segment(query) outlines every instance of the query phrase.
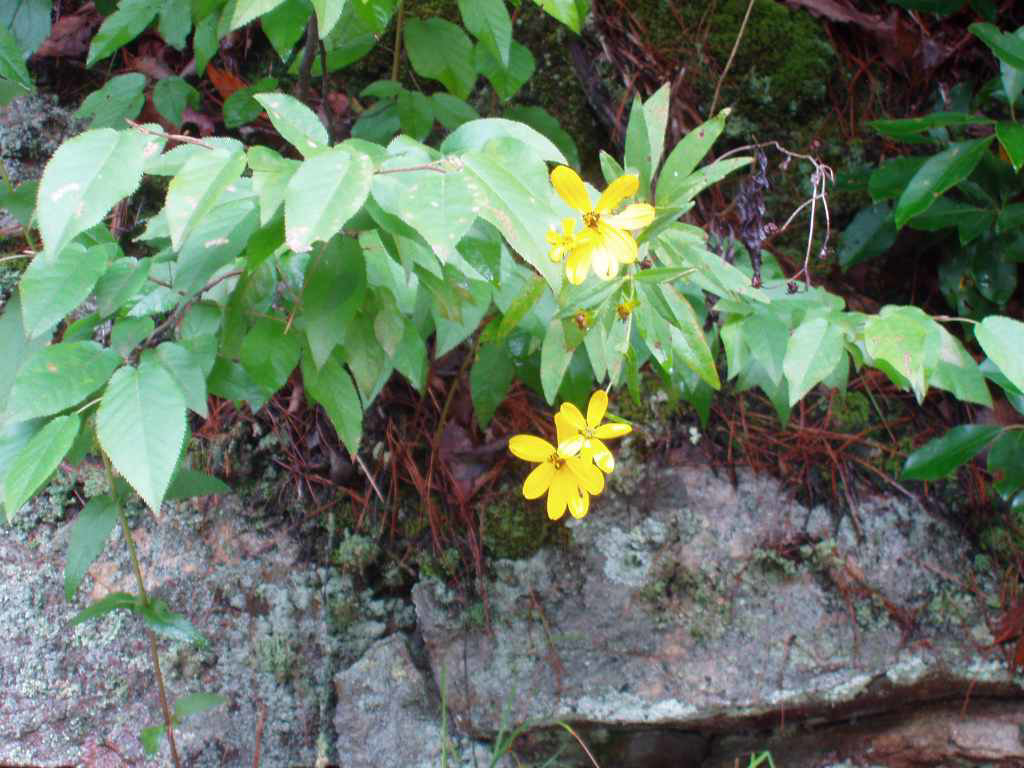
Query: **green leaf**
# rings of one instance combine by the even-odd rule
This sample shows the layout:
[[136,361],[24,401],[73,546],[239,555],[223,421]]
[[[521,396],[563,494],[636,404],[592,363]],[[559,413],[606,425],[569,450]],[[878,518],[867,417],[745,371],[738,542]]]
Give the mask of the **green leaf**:
[[51,29],[52,0],[18,0],[18,2],[8,2],[0,6],[0,27],[7,29],[12,33],[26,58],[35,52],[44,40],[49,36]]
[[464,157],[466,168],[476,178],[487,197],[488,203],[479,210],[477,215],[495,225],[514,250],[544,277],[555,293],[560,289],[563,269],[548,258],[549,247],[544,238],[547,229],[555,224],[548,201],[551,195],[546,167],[529,151],[514,142],[496,141],[483,151],[467,153]]
[[125,317],[117,321],[112,328],[110,336],[110,347],[125,359],[129,358],[137,345],[154,332],[155,322],[149,317]]
[[434,116],[444,127],[448,131],[453,131],[466,122],[479,119],[479,115],[475,109],[463,100],[451,94],[441,91],[430,94]]
[[470,391],[476,418],[481,430],[486,429],[498,407],[504,400],[515,376],[515,365],[504,342],[480,344],[470,371]]
[[8,420],[24,420],[54,414],[77,404],[104,385],[121,362],[117,354],[91,341],[58,344],[46,347],[33,356],[19,371],[10,395]]
[[1024,429],[1007,429],[995,439],[988,456],[987,469],[995,478],[993,486],[1002,498],[1008,502],[1024,485]]
[[634,96],[626,131],[624,159],[624,164],[627,169],[634,170],[639,176],[639,184],[638,193],[641,198],[645,198],[649,195],[652,172],[652,153],[650,143],[650,136],[642,103],[639,96]]
[[553,405],[566,371],[572,358],[574,349],[568,348],[562,322],[556,319],[549,324],[541,347],[540,377],[544,396],[549,405]]
[[188,35],[192,27],[192,15],[190,5],[179,0],[164,0],[159,15],[158,30],[160,35],[167,44],[179,51],[184,51]]
[[6,209],[24,228],[29,226],[34,215],[38,193],[39,180],[23,181],[13,189],[4,182],[0,180],[0,209]]
[[202,647],[207,645],[207,641],[183,615],[171,611],[165,600],[151,598],[148,602],[143,602],[137,605],[136,611],[141,615],[146,626],[158,634],[178,642],[187,642]]
[[928,377],[935,368],[941,343],[941,337],[938,324],[929,316],[915,306],[885,306],[878,315],[869,319],[864,328],[865,349],[876,367],[882,362],[909,382],[920,403],[926,393]]
[[978,342],[989,358],[1018,390],[1024,391],[1024,336],[1024,323],[1004,316],[990,315],[975,327],[975,335]]
[[166,738],[166,725],[156,725],[143,728],[139,733],[139,739],[142,745],[144,754],[151,757],[157,754],[164,738]]
[[[1024,90],[1024,69],[1014,67],[1002,61],[1000,66],[1002,83],[1007,97],[1008,102],[1011,106],[1015,105],[1021,94]],[[1024,40],[1024,27],[1020,27],[1014,34],[1018,39]]]
[[183,467],[180,467],[172,479],[165,495],[165,500],[181,500],[202,496],[227,494],[231,492],[231,488],[221,480],[211,475]]
[[240,365],[226,360],[222,357],[218,357],[210,374],[207,381],[209,392],[214,395],[235,401],[246,401],[250,406],[251,410],[256,411],[267,401],[264,390],[252,381],[245,369]]
[[458,0],[459,11],[466,29],[479,40],[492,56],[504,68],[508,68],[512,38],[512,22],[503,0]]
[[590,0],[535,0],[546,12],[577,34],[581,33],[583,21],[590,9]]
[[80,612],[69,622],[69,626],[75,626],[91,619],[100,617],[115,610],[125,610],[138,611],[138,598],[134,595],[122,592],[115,592],[107,595],[91,604]]
[[953,144],[946,150],[928,159],[914,175],[899,198],[894,210],[894,219],[897,229],[901,228],[913,217],[927,210],[939,196],[968,177],[983,157],[994,137],[989,137]]
[[190,157],[180,172],[171,180],[167,194],[165,212],[173,249],[180,250],[186,238],[217,204],[222,193],[240,177],[246,166],[245,156],[240,147],[233,150],[219,149],[208,150]]
[[[204,371],[195,354],[189,349],[179,344],[167,341],[160,344],[152,352],[178,385],[184,395],[187,407],[203,418],[207,418],[207,401],[206,378]],[[143,355],[151,354],[148,349]]]
[[[789,388],[789,407],[793,406],[817,384],[830,374],[839,363],[844,353],[844,336],[841,328],[822,316],[804,322],[794,331],[787,345],[783,368]],[[752,341],[752,346],[756,345],[756,341]]]
[[546,285],[544,281],[538,277],[533,279],[519,297],[509,305],[503,315],[496,334],[496,339],[502,339],[510,334],[537,303],[545,291]]
[[152,262],[149,258],[138,259],[127,257],[122,257],[115,260],[98,280],[95,287],[97,306],[101,317],[106,318],[120,309],[141,291],[147,280]]
[[456,254],[455,247],[476,220],[475,208],[481,208],[487,204],[487,198],[475,179],[460,167],[452,166],[441,173],[430,171],[417,171],[402,175],[402,192],[399,198],[399,209],[393,212],[418,231],[432,248],[436,256],[444,263]]
[[418,75],[440,81],[449,92],[463,99],[467,99],[477,78],[474,62],[472,42],[461,28],[443,19],[434,17],[426,20],[408,19],[404,29],[406,51],[413,69]]
[[926,158],[905,156],[891,159],[872,172],[868,181],[869,194],[874,202],[878,202],[900,196],[906,188],[910,181],[925,163]]
[[538,159],[567,165],[568,161],[556,145],[544,135],[527,125],[501,118],[483,118],[465,123],[458,128],[443,141],[440,147],[441,152],[448,154],[460,153],[482,149],[494,139],[513,139],[529,147]]
[[311,0],[317,19],[317,28],[319,37],[322,41],[333,30],[341,17],[347,0]]
[[941,341],[936,367],[928,382],[929,386],[933,386],[951,392],[960,402],[971,402],[992,408],[992,399],[983,375],[974,359],[964,348],[960,341],[948,331],[940,325],[939,330]]
[[651,174],[652,180],[658,168],[663,155],[665,138],[668,121],[671,92],[671,87],[669,83],[665,83],[643,104],[644,115],[648,133],[648,145],[650,149],[651,167]]
[[87,56],[86,66],[91,67],[98,61],[105,58],[141,34],[152,22],[161,8],[162,0],[120,0],[117,10],[105,19],[97,33],[93,36]]
[[[47,334],[31,341],[24,329],[19,295],[16,291],[7,301],[0,316],[0,358],[4,363],[0,368],[0,429],[4,424],[3,415],[10,405],[9,397],[22,367],[40,350],[45,348],[49,341]],[[17,419],[17,407],[12,409]],[[0,467],[0,478],[4,469]]]
[[404,330],[392,361],[396,370],[404,376],[417,391],[423,394],[426,381],[427,370],[429,364],[427,347],[414,322],[408,320],[404,325]]
[[693,173],[676,187],[675,196],[666,198],[664,204],[658,203],[658,208],[671,208],[685,205],[706,188],[718,182],[735,171],[748,165],[753,161],[750,157],[737,157],[717,161],[708,165]]
[[259,224],[258,203],[253,197],[239,197],[216,205],[205,217],[197,221],[193,230],[186,238],[179,252],[173,283],[174,291],[189,293],[197,291],[219,270],[229,264],[242,253]]
[[1011,122],[1000,122],[996,127],[996,136],[1009,158],[1015,172],[1019,172],[1024,162],[1024,126]]
[[433,104],[429,97],[424,94],[414,91],[402,90],[397,96],[396,107],[402,132],[406,135],[419,141],[427,137],[434,124]]
[[164,142],[163,138],[146,135],[134,130],[118,132],[108,128],[86,132],[63,143],[56,151],[46,167],[39,188],[38,220],[46,250],[50,255],[58,253],[77,235],[95,225],[123,198],[135,192],[140,183],[145,158],[159,154]]
[[184,111],[187,107],[198,108],[200,101],[199,92],[183,79],[179,77],[173,76],[160,79],[154,87],[152,96],[154,105],[159,113],[170,122],[180,127],[183,117]]
[[261,28],[282,61],[287,61],[295,45],[302,36],[307,26],[310,15],[310,6],[303,0],[285,0],[280,5],[261,17]]
[[668,202],[678,198],[688,179],[722,132],[730,110],[724,109],[713,118],[692,130],[677,143],[666,160],[658,180],[656,195],[656,207],[665,207]]
[[1024,39],[1000,30],[991,23],[974,23],[969,26],[969,31],[985,43],[1000,61],[1016,69],[1024,69]]
[[160,505],[178,462],[186,432],[186,405],[184,396],[171,374],[153,359],[145,359],[137,368],[123,367],[114,374],[104,395],[96,416],[96,427],[99,443],[121,475],[127,480],[154,512],[159,512]]
[[[580,160],[579,153],[574,140],[561,126],[556,118],[541,107],[520,105],[514,105],[504,111],[504,118],[526,124],[550,140],[559,150],[566,159],[569,165],[575,168],[580,168]],[[474,115],[469,120],[478,117]]]
[[335,347],[344,341],[350,324],[363,303],[367,285],[367,271],[362,250],[356,241],[347,237],[336,237],[311,259],[305,278],[302,315],[314,365],[319,369],[327,361]]
[[223,695],[200,692],[187,695],[176,700],[174,704],[174,718],[176,723],[186,717],[212,710],[227,704],[227,700]]
[[34,92],[35,87],[24,61],[25,54],[22,50],[13,34],[4,26],[0,25],[0,79],[6,79],[18,85],[26,93]]
[[[663,283],[660,287],[660,295],[664,300],[671,314],[670,320],[675,321],[670,330],[674,365],[680,362],[696,374],[707,384],[716,391],[722,386],[700,322],[690,302],[678,294],[672,286]],[[645,293],[651,292],[655,289],[644,286]]]
[[895,242],[898,233],[892,221],[891,210],[888,204],[882,203],[860,210],[853,220],[841,234],[839,239],[838,260],[840,267],[844,271],[857,264],[877,258],[886,252]]
[[510,62],[505,68],[482,43],[476,46],[474,56],[476,70],[487,78],[503,103],[512,99],[533,75],[536,67],[536,63],[532,54],[528,48],[513,40],[511,44]]
[[291,178],[286,189],[284,202],[287,246],[294,252],[309,251],[315,241],[329,241],[361,207],[369,194],[373,173],[373,164],[368,156],[344,146],[338,146],[306,159]]
[[253,186],[259,198],[260,204],[260,223],[263,227],[271,220],[284,200],[288,182],[302,163],[283,157],[273,150],[260,146],[255,146],[248,149],[247,162],[252,171]]
[[294,98],[281,93],[254,94],[254,99],[266,109],[270,120],[280,135],[300,152],[305,158],[328,146],[328,135],[326,129],[313,111],[301,102]]
[[[434,357],[441,357],[470,336],[477,328],[490,307],[491,301],[491,290],[489,282],[467,280],[450,267],[445,270],[446,288],[456,288],[460,301],[455,307],[445,306],[439,299],[439,294],[434,290],[435,301],[431,307],[431,313],[436,329],[434,349]],[[428,288],[436,288],[423,278]]]
[[241,363],[254,382],[263,387],[268,397],[282,387],[298,364],[301,351],[301,346],[297,332],[285,333],[286,325],[284,318],[264,318],[256,319],[243,341],[241,348]]
[[623,175],[625,171],[613,157],[603,150],[599,150],[599,162],[603,176],[607,184],[609,184]]
[[68,601],[72,600],[88,568],[103,550],[118,518],[117,507],[111,496],[105,494],[92,498],[77,516],[71,531],[64,577],[65,595]]
[[[227,30],[229,32],[241,27],[271,11],[281,4],[284,0],[234,0],[233,8]],[[232,9],[231,4],[227,8]]]
[[343,365],[340,355],[336,352],[329,357],[318,370],[309,355],[302,355],[302,373],[304,387],[309,396],[323,407],[340,438],[352,456],[357,455],[362,434],[362,418],[363,410],[359,396],[348,372]]
[[979,453],[1001,431],[1001,427],[984,425],[961,425],[950,430],[940,438],[934,439],[915,451],[907,458],[900,479],[929,481],[941,479]]
[[935,112],[921,117],[901,119],[885,119],[866,122],[867,125],[883,135],[898,139],[904,139],[909,136],[938,128],[972,125],[990,125],[996,121],[987,117],[958,112]]
[[[765,309],[759,308],[742,321],[743,337],[746,341],[753,359],[760,363],[771,382],[777,386],[785,373],[785,363],[790,342],[790,329],[788,324],[772,311],[770,306]],[[821,371],[809,371],[810,360],[796,360],[798,353],[794,352],[791,365],[795,366],[794,375],[812,378]],[[795,391],[796,385],[790,379],[790,392]],[[823,360],[822,367],[828,362]],[[809,386],[815,386],[816,381]]]
[[70,449],[79,431],[81,420],[77,413],[54,418],[27,442],[11,464],[4,481],[4,501],[8,522],[12,521],[20,509],[46,482]]
[[107,256],[112,251],[106,246],[96,246],[87,250],[77,242],[64,247],[55,258],[44,252],[37,255],[23,274],[19,289],[24,324],[30,338],[34,338],[50,331],[54,325],[82,303],[88,297],[97,281],[107,268]]
[[220,43],[217,33],[219,22],[219,14],[214,13],[207,16],[197,23],[193,37],[193,46],[195,54],[197,74],[201,77],[205,74],[206,66],[218,52]]

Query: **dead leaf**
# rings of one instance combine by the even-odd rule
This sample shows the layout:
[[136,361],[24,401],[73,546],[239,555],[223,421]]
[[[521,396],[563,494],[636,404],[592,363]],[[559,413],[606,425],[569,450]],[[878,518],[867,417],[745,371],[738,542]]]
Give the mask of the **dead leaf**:
[[53,24],[50,34],[33,55],[38,58],[58,58],[83,56],[87,51],[93,34],[102,22],[102,16],[97,12],[93,3],[86,3],[75,13],[62,16]]
[[224,69],[220,69],[211,65],[207,65],[206,73],[216,89],[221,98],[225,100],[238,90],[248,87],[246,83],[236,75]]

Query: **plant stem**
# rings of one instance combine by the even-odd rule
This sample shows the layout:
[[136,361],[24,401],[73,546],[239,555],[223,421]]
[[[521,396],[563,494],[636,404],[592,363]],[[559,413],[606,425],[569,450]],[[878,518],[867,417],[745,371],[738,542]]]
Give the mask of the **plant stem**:
[[309,90],[312,65],[318,48],[318,37],[317,18],[315,13],[311,15],[307,28],[303,54],[300,64],[298,82],[298,93],[301,98],[307,97]]
[[[149,600],[135,544],[122,502],[116,490],[113,473],[109,457],[101,448],[100,453],[104,463],[107,482],[117,511],[122,530],[122,534],[128,549],[142,604],[147,604]],[[152,629],[145,627],[149,640],[151,658],[157,683],[160,703],[166,728],[166,733],[173,763],[176,768],[181,768],[181,762],[179,757],[173,732],[173,721],[167,699],[164,681],[160,666],[156,636]]]
[[398,80],[401,57],[402,33],[404,17],[404,4],[403,0],[399,0],[396,21],[396,27],[393,56],[391,74],[391,80],[396,81]]
[[747,8],[739,29],[731,51],[724,68],[718,80],[709,112],[708,117],[714,117],[715,111],[720,93],[720,89],[731,66],[743,35],[754,4],[754,0],[749,0]]

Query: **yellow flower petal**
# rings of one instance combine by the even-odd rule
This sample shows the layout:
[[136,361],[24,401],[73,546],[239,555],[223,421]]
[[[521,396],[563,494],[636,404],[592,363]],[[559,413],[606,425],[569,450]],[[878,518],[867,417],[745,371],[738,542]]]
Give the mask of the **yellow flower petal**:
[[603,221],[617,228],[625,230],[637,230],[649,226],[655,218],[655,208],[647,203],[636,203],[628,206],[619,213],[602,217]]
[[616,263],[615,274],[618,270],[618,264],[627,264],[632,263],[636,260],[637,252],[637,245],[632,236],[625,231],[612,226],[602,219],[598,224],[602,242],[606,249],[610,251]]
[[548,490],[556,470],[553,463],[545,461],[534,468],[527,477],[523,486],[523,494],[525,498],[530,500],[538,498]]
[[555,413],[554,418],[554,422],[556,429],[557,440],[559,445],[559,451],[562,452],[563,446],[565,446],[567,455],[578,452],[579,448],[575,451],[569,450],[569,445],[574,442],[579,435],[579,430],[574,427],[569,419],[560,411]]
[[535,435],[514,435],[509,441],[509,450],[515,456],[521,459],[532,462],[545,462],[555,451],[555,447],[545,440]]
[[574,518],[579,519],[584,518],[589,510],[589,500],[590,496],[586,491],[582,491],[580,495],[574,499],[570,501],[569,508],[570,513]]
[[590,248],[582,247],[577,247],[570,250],[565,269],[566,277],[572,285],[579,285],[583,283],[589,271],[590,265]]
[[608,213],[616,207],[622,200],[635,194],[638,188],[639,182],[637,175],[624,175],[613,181],[602,194],[594,210],[604,214]]
[[597,438],[603,439],[612,439],[619,438],[632,432],[632,427],[627,424],[613,422],[600,425],[595,429],[593,433]]
[[606,391],[602,389],[598,389],[592,395],[588,403],[586,419],[586,427],[594,428],[600,425],[602,419],[607,409],[608,401],[608,397]]
[[564,419],[574,430],[579,431],[586,429],[588,425],[579,409],[572,403],[566,402],[561,405],[560,414]]
[[547,513],[550,519],[557,520],[562,517],[571,499],[579,494],[579,489],[574,473],[563,468],[555,473],[548,491],[547,506]]
[[602,280],[610,280],[614,278],[618,271],[618,264],[613,253],[607,246],[603,239],[600,244],[594,248],[591,254],[591,265],[595,274]]
[[574,476],[578,482],[579,486],[588,492],[595,495],[600,494],[604,487],[604,476],[601,472],[593,463],[585,462],[580,457],[566,457],[566,465]]
[[614,459],[609,449],[599,439],[591,438],[588,442],[587,450],[593,462],[600,470],[606,474],[610,474],[614,469]]
[[551,183],[558,194],[571,208],[585,214],[591,210],[591,202],[583,182],[579,175],[569,167],[563,166],[557,166],[551,173]]

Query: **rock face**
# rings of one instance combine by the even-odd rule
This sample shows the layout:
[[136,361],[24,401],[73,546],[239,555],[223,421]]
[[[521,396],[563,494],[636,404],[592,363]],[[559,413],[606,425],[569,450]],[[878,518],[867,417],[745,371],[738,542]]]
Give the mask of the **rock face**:
[[[656,472],[654,491],[633,505],[638,495],[602,497],[586,520],[573,526],[570,545],[562,551],[543,550],[527,561],[500,561],[486,587],[491,626],[467,629],[448,591],[438,583],[422,583],[413,588],[419,622],[437,679],[445,669],[448,701],[459,725],[482,737],[496,732],[503,720],[558,720],[628,729],[656,727],[713,734],[739,727],[766,727],[801,719],[836,720],[904,707],[909,703],[973,697],[1021,696],[999,655],[976,650],[992,641],[972,595],[965,594],[956,580],[971,568],[961,537],[920,509],[894,499],[869,501],[836,525],[824,509],[808,510],[788,501],[776,481],[743,474],[736,489],[704,468],[680,468]],[[1020,740],[1009,751],[1024,759]]]

